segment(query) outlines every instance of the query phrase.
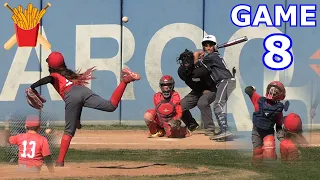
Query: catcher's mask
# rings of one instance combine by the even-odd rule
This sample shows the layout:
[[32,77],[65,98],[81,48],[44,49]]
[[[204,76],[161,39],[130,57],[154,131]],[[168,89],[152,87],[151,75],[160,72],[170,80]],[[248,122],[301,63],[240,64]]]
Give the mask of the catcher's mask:
[[283,85],[280,81],[275,81],[271,82],[267,87],[266,92],[266,98],[269,100],[275,101],[279,101],[283,100],[286,96],[286,91]]
[[174,89],[175,82],[173,78],[169,75],[166,75],[162,76],[159,82],[159,86],[161,90],[162,94],[165,98],[169,98],[171,96],[172,92]]
[[184,70],[184,74],[186,75],[190,75],[192,72],[194,68],[194,57],[193,52],[188,50],[189,49],[184,49],[186,50],[182,53],[180,55],[177,59],[177,63],[180,64],[181,67],[185,67],[183,68]]
[[302,123],[301,119],[299,115],[294,113],[291,113],[289,114],[283,118],[283,128],[284,130],[289,132],[296,133],[302,132]]

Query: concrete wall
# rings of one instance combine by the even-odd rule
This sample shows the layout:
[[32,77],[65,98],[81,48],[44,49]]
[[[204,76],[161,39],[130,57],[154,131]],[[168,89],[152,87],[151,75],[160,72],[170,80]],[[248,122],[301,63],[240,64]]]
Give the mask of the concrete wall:
[[[157,91],[159,78],[164,74],[171,74],[176,79],[176,88],[182,97],[191,90],[178,78],[176,58],[185,48],[193,50],[201,49],[201,40],[204,34],[212,34],[216,35],[220,43],[242,36],[248,36],[250,40],[243,44],[220,50],[229,67],[237,67],[237,87],[228,101],[227,108],[231,125],[235,127],[240,131],[249,131],[251,127],[251,116],[253,108],[249,98],[242,92],[247,85],[254,85],[260,94],[265,93],[266,84],[275,79],[280,79],[287,88],[287,99],[291,102],[290,111],[300,114],[305,124],[320,124],[317,117],[312,120],[309,116],[309,112],[316,95],[320,90],[319,77],[309,66],[318,62],[309,58],[320,48],[316,40],[320,35],[315,28],[293,28],[288,25],[277,28],[255,27],[238,28],[230,20],[230,11],[237,4],[236,0],[221,1],[213,0],[119,0],[56,0],[49,3],[53,4],[42,19],[42,35],[47,38],[52,45],[52,49],[48,51],[39,46],[32,48],[19,48],[15,45],[10,51],[0,48],[0,117],[5,117],[8,113],[25,111],[36,112],[27,105],[25,98],[25,90],[29,85],[48,74],[45,59],[51,51],[59,51],[63,53],[68,67],[72,69],[87,68],[97,65],[98,70],[94,75],[98,78],[90,83],[90,87],[98,94],[108,99],[119,82],[121,67],[129,67],[142,75],[142,80],[129,85],[124,95],[121,105],[115,112],[107,113],[89,109],[84,110],[82,116],[82,122],[92,123],[99,121],[106,123],[115,123],[119,122],[137,124],[142,122],[144,111],[153,106],[152,99],[153,94]],[[269,70],[264,67],[261,58],[264,51],[262,44],[264,37],[273,32],[283,32],[291,36],[293,43],[294,64],[287,70],[278,72]],[[51,86],[51,85],[41,87],[40,91],[47,100],[44,111],[55,115],[60,120],[64,120],[64,103]],[[13,23],[10,11],[3,6],[0,10],[1,30],[0,41],[3,45],[14,33]],[[20,4],[25,8],[29,2],[42,9],[49,1],[45,0],[17,0],[8,2],[11,7],[16,7]],[[271,7],[275,4],[282,4],[286,7],[287,1],[272,0],[266,1],[244,0],[240,3],[251,5],[254,12],[259,3],[265,3]],[[121,14],[129,17],[129,22],[121,26]],[[200,119],[200,112],[196,107],[193,111],[195,118]],[[291,0],[290,3],[297,3],[297,0]],[[272,7],[268,8],[273,16]],[[307,3],[319,3],[311,0]],[[6,1],[0,0],[3,5]]]

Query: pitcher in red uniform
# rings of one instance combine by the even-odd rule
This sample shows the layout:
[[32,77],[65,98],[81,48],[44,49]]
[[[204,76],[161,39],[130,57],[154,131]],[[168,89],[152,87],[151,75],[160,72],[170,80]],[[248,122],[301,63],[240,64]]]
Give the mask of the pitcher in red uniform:
[[145,122],[149,129],[150,133],[150,138],[155,137],[160,137],[165,136],[171,138],[182,138],[187,137],[189,133],[185,125],[180,119],[182,115],[182,108],[180,104],[180,95],[174,89],[175,82],[173,78],[169,75],[165,75],[161,77],[159,84],[161,91],[154,95],[153,100],[155,107],[154,109],[148,109],[144,115]]
[[[27,117],[25,126],[27,131],[26,133],[19,134],[14,136],[8,137],[7,141],[8,140],[10,144],[18,145],[19,149],[18,170],[26,172],[36,172],[36,173],[40,172],[40,171],[44,161],[50,172],[54,172],[50,149],[47,139],[39,134],[40,128],[40,121],[38,116],[31,116]],[[10,134],[9,129],[5,129],[8,136]]]
[[108,112],[112,112],[116,110],[128,83],[138,80],[140,80],[140,75],[137,73],[131,72],[130,69],[126,68],[122,70],[122,80],[111,96],[110,100],[103,99],[88,88],[84,85],[89,83],[87,81],[94,78],[91,75],[94,70],[94,67],[90,69],[83,73],[75,72],[67,68],[62,54],[58,52],[53,52],[48,56],[47,61],[49,68],[50,75],[41,79],[35,83],[30,86],[30,88],[34,89],[39,86],[51,83],[59,94],[65,102],[65,127],[64,134],[61,141],[60,150],[56,165],[60,167],[64,166],[64,160],[70,144],[72,138],[75,134],[76,130],[81,128],[80,118],[83,107],[86,107],[99,110]]

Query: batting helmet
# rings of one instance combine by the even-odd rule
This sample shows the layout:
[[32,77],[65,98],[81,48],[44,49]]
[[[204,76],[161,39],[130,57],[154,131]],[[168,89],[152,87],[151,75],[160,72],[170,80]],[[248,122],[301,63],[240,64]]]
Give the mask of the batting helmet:
[[284,119],[283,126],[286,131],[297,133],[295,132],[302,132],[302,123],[301,119],[299,115],[294,113],[290,113],[290,114],[284,117]]

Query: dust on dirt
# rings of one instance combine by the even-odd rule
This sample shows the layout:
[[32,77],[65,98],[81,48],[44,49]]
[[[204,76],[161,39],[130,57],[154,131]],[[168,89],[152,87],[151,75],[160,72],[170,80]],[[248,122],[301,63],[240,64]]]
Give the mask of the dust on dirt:
[[55,168],[55,173],[50,174],[45,165],[40,173],[41,174],[20,173],[16,171],[17,166],[13,165],[8,165],[2,164],[0,170],[1,175],[0,179],[9,179],[16,178],[14,179],[37,178],[59,178],[82,177],[86,177],[119,176],[136,176],[159,175],[176,175],[190,173],[197,173],[206,172],[210,170],[208,168],[202,167],[191,169],[181,168],[166,164],[159,164],[143,162],[128,162],[121,161],[117,162],[99,162],[77,163],[66,163],[65,167]]

